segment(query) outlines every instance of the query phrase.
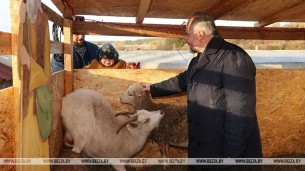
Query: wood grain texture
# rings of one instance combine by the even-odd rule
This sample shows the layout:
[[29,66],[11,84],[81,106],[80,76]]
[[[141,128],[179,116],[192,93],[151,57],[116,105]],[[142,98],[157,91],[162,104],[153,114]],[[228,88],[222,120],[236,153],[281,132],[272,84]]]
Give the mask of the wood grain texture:
[[151,0],[140,0],[139,7],[138,6],[138,11],[136,19],[136,23],[138,24],[142,24],[145,17],[148,11],[149,7],[151,3]]
[[63,137],[63,129],[62,124],[61,117],[62,99],[64,95],[64,72],[58,72],[56,73],[51,75],[51,80],[52,90],[51,88],[52,96],[52,130],[48,140],[49,142],[49,157],[52,158],[57,158],[60,156],[62,147],[63,147],[62,143]]
[[[257,70],[256,82],[257,84],[257,115],[261,134],[264,157],[267,157],[291,153],[304,153],[305,149],[304,139],[305,139],[305,79],[305,70]],[[74,70],[74,83],[75,89],[83,87],[95,90],[107,97],[110,101],[112,105],[117,112],[131,110],[130,105],[120,104],[119,99],[128,86],[137,83],[155,83],[167,79],[176,75],[183,70],[109,70]],[[186,96],[182,94],[179,96],[172,96],[168,98],[162,98],[154,99],[155,102],[179,104],[186,105]],[[159,152],[155,143],[148,143],[143,151],[139,155],[142,157],[160,157]],[[186,156],[186,150],[177,150],[173,148],[171,153],[175,156]]]
[[10,33],[2,32],[0,30],[0,35],[1,39],[0,44],[0,55],[10,55],[12,54],[12,50],[11,45],[12,45],[11,40],[11,35]]
[[53,54],[63,54],[63,47],[65,45],[61,42],[54,41],[50,41],[50,53]]
[[[202,11],[210,11],[212,15],[219,19],[224,20],[251,21],[259,21],[267,17],[288,9],[296,5],[297,4],[304,3],[303,0],[243,0],[245,1],[237,0],[208,0],[204,1],[200,0],[185,0],[181,1],[173,0],[153,0],[145,17],[150,18],[164,18],[187,19],[195,12]],[[117,0],[113,0],[110,4],[108,0],[87,0],[85,4],[80,0],[65,0],[73,9],[75,15],[89,15],[112,16],[137,17],[138,13],[137,13],[140,1],[128,0],[121,1]],[[305,16],[302,11],[296,11],[296,17],[290,18],[283,16],[279,17],[280,21],[291,21],[289,22],[298,21],[305,21]],[[64,15],[65,9],[61,0],[51,0]]]
[[[185,26],[170,26],[147,24],[140,25],[134,24],[111,23],[99,22],[75,22],[73,23],[74,33],[88,34],[91,35],[101,35],[124,36],[131,36],[154,37],[181,38],[185,37]],[[221,36],[226,39],[248,39],[271,40],[305,40],[305,28],[281,28],[259,27],[239,27],[217,26],[218,30]]]
[[64,22],[64,62],[64,70],[67,72],[64,72],[65,76],[65,94],[68,94],[72,92],[73,90],[73,51],[73,47],[72,42],[73,44],[72,35],[73,27],[72,22],[71,20],[65,19]]
[[[17,138],[17,132],[18,119],[15,114],[14,111],[14,89],[15,88],[12,87],[1,90],[0,91],[0,124],[0,157],[3,158],[17,158],[16,153],[17,141],[16,136]],[[3,165],[1,167],[0,165],[0,170],[15,170],[17,166],[7,165],[8,166]]]

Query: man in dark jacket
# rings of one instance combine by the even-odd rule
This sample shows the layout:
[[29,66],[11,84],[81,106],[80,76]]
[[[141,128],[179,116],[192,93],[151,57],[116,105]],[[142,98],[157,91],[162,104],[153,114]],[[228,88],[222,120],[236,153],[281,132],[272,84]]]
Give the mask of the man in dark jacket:
[[[187,70],[174,77],[159,83],[151,84],[143,84],[143,91],[150,92],[152,97],[157,97],[170,95],[187,91],[188,131],[189,135],[188,158],[262,158],[262,153],[260,136],[256,113],[256,87],[255,82],[256,68],[250,56],[242,49],[236,45],[227,42],[219,36],[213,18],[209,14],[202,12],[198,12],[191,17],[186,27],[186,33],[185,37],[187,42],[190,46],[191,51],[198,53],[197,57],[193,58],[190,63]],[[190,170],[198,169],[191,165]],[[212,166],[199,166],[207,168]]]
[[[80,69],[87,65],[89,65],[94,58],[95,60],[96,53],[98,49],[98,46],[89,42],[85,41],[85,35],[81,34],[73,34],[73,68],[76,69]],[[51,65],[52,73],[63,70],[64,68],[64,62],[63,55],[53,55],[51,59]],[[84,21],[84,18],[78,16],[78,20],[75,21]]]

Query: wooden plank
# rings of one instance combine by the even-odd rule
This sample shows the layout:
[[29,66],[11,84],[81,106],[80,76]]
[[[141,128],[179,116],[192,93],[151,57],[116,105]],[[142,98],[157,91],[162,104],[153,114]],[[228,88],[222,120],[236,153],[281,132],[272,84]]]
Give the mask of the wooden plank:
[[64,65],[65,75],[64,73],[65,79],[65,94],[69,94],[70,93],[74,90],[73,87],[73,46],[72,42],[73,42],[72,36],[73,25],[71,20],[65,19],[63,25],[64,23]]
[[[12,104],[14,104],[14,89],[13,87],[9,87],[0,91],[0,123],[1,121],[0,128],[0,134],[1,138],[0,149],[0,157],[3,158],[16,158],[16,146],[17,142],[15,138],[16,136],[16,132],[18,121],[18,120],[14,112],[14,107],[13,109]],[[16,170],[16,166],[12,165],[0,165],[0,170]]]
[[1,39],[0,44],[0,55],[10,55],[12,54],[12,50],[11,45],[12,45],[11,40],[11,35],[10,33],[2,32],[0,30],[0,35]]
[[62,27],[63,26],[63,22],[64,18],[55,12],[47,6],[45,4],[41,3],[41,6],[43,10],[44,10],[47,15],[49,20],[53,22]]
[[[38,11],[36,19],[34,23],[28,25],[29,32],[24,36],[28,36],[28,46],[31,48],[28,50],[30,57],[29,82],[24,79],[23,84],[29,83],[29,87],[24,86],[24,91],[28,89],[28,94],[26,94],[22,97],[28,99],[28,105],[27,114],[22,117],[23,121],[23,125],[22,132],[23,139],[22,143],[23,147],[23,152],[22,157],[27,158],[34,158],[49,157],[49,145],[47,139],[42,138],[40,129],[44,129],[43,127],[39,127],[38,116],[36,109],[36,93],[34,89],[42,85],[48,84],[48,81],[50,77],[50,47],[49,45],[50,39],[48,23],[48,18],[44,11]],[[23,166],[23,170],[51,170],[49,165],[34,166],[36,165],[26,165],[28,166]],[[32,5],[37,2],[26,1]],[[24,64],[23,67],[27,67]]]
[[57,7],[59,11],[63,14],[64,10],[64,5],[62,1],[63,0],[51,0],[56,7]]
[[74,33],[90,34],[103,35],[124,36],[133,36],[154,37],[172,37],[170,38],[184,37],[185,33],[185,26],[176,26],[156,25],[152,25],[144,24],[142,25],[134,24],[112,23],[98,22],[93,23],[91,22],[74,22],[73,25]]
[[280,21],[285,21],[286,19],[297,18],[300,14],[304,14],[305,8],[305,3],[303,2],[301,2],[301,3],[293,7],[283,11],[279,12],[276,13],[262,20],[255,24],[256,27],[261,27],[266,26],[273,23]]
[[63,54],[64,51],[63,50],[64,44],[61,42],[54,41],[50,41],[50,53],[53,54]]
[[147,14],[149,7],[151,3],[151,0],[140,0],[139,7],[138,6],[138,11],[136,19],[136,23],[138,24],[142,24],[145,16]]
[[232,11],[240,6],[245,4],[246,3],[250,3],[250,1],[242,0],[222,0],[220,1],[209,9],[208,12],[209,13],[213,16],[215,20],[221,17],[231,11]]
[[[170,26],[147,24],[140,25],[134,24],[112,23],[97,22],[99,23],[83,22],[74,22],[73,24],[74,32],[88,35],[101,35],[124,36],[131,36],[154,37],[182,38],[184,38],[185,34],[185,26],[177,26],[170,25]],[[218,26],[217,28],[222,36],[226,39],[249,39],[272,40],[305,40],[305,28],[275,28],[241,27],[236,27]]]
[[[12,26],[11,33],[12,54],[13,76],[14,100],[14,110],[16,118],[18,118],[17,124],[16,135],[15,139],[17,143],[16,148],[16,158],[34,158],[49,157],[49,150],[48,141],[42,139],[39,131],[37,115],[34,111],[34,95],[33,91],[28,91],[28,86],[29,82],[26,75],[28,71],[28,65],[22,65],[26,63],[23,55],[21,52],[21,48],[24,42],[24,37],[29,37],[26,41],[29,45],[24,46],[34,60],[33,55],[36,53],[31,50],[31,45],[36,47],[34,42],[36,41],[36,34],[30,34],[36,32],[31,30],[34,28],[35,23],[27,25],[25,19],[25,5],[22,0],[11,0],[10,2],[11,10],[10,8],[11,14]],[[20,165],[16,166],[17,170],[49,170],[49,165],[44,165],[40,166],[36,165]],[[49,60],[49,48],[48,45],[45,49],[48,53],[43,55]],[[45,36],[45,40],[49,41],[49,31]],[[30,3],[38,3],[35,1],[27,1]],[[24,27],[32,27],[28,28],[24,33]],[[46,27],[44,31],[48,31],[48,27]],[[38,15],[40,15],[40,11],[38,11]],[[28,105],[23,102],[28,102]],[[29,4],[30,6],[34,4]],[[47,70],[51,71],[49,68]]]
[[52,89],[51,87],[52,95],[52,131],[49,137],[48,142],[49,140],[50,152],[49,157],[52,158],[56,158],[60,157],[62,148],[63,148],[63,130],[61,116],[62,103],[62,99],[64,95],[64,82],[65,84],[64,77],[64,72],[58,72],[56,73],[51,75],[51,83]]
[[[43,11],[42,12],[38,14],[41,14],[37,16],[37,19],[35,23],[35,29],[36,33],[35,37],[36,39],[36,43],[35,41],[36,46],[34,46],[37,50],[37,57],[36,62],[43,68],[45,68],[44,64],[44,60],[45,44],[45,35],[47,34],[46,32],[46,28],[48,28],[48,18],[47,14]],[[48,59],[47,59],[48,61],[50,60]],[[33,48],[33,45],[32,46]]]
[[218,27],[219,33],[226,39],[249,39],[270,40],[305,40],[305,28],[273,28],[267,27],[269,28],[245,27],[225,27],[221,26],[223,27]]
[[[23,41],[23,26],[21,23],[19,27],[19,21],[23,21],[19,14],[23,14],[18,12],[22,10],[22,9],[25,10],[25,6],[23,3],[23,8],[21,8],[22,0],[10,0],[11,25],[11,42],[12,66],[13,78],[14,100],[14,115],[16,119],[17,125],[15,132],[16,148],[16,152],[15,157],[18,158],[22,158],[23,154],[22,134],[23,120],[21,114],[21,100],[22,100],[20,96],[21,90],[20,91],[21,83],[21,68],[19,52]],[[16,167],[19,171],[22,167],[23,166],[16,166]]]

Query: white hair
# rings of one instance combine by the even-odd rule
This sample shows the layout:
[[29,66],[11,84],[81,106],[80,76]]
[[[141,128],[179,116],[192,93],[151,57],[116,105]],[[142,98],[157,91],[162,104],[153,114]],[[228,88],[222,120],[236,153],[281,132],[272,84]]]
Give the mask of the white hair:
[[215,24],[214,19],[211,15],[205,12],[198,12],[194,14],[192,18],[193,18],[191,25],[191,29],[192,27],[194,31],[201,31],[205,32],[205,34],[209,36],[213,36],[218,35],[218,32]]

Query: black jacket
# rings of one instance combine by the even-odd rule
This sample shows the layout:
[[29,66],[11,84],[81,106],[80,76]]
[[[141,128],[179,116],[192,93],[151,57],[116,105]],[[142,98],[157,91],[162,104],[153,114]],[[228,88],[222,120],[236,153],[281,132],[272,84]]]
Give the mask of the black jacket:
[[187,70],[174,77],[162,82],[151,85],[151,93],[152,97],[171,95],[181,92],[187,91],[188,105],[187,109],[188,113],[188,125],[189,141],[188,152],[189,158],[224,158],[228,157],[235,158],[245,157],[254,158],[258,158],[262,157],[262,153],[260,135],[256,115],[256,90],[255,79],[256,69],[254,63],[246,52],[239,47],[226,41],[219,37],[214,37],[209,43],[203,53],[199,53],[196,58],[192,59]]
[[85,54],[83,56],[78,53],[76,49],[78,48],[75,46],[73,46],[73,61],[74,69],[80,69],[87,65],[89,65],[94,58],[95,60],[97,49],[98,51],[98,46],[89,42],[85,41],[84,40],[84,44],[86,48],[85,50]]

